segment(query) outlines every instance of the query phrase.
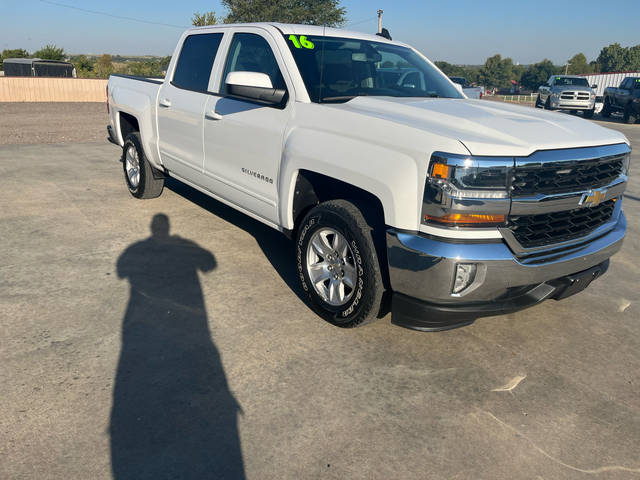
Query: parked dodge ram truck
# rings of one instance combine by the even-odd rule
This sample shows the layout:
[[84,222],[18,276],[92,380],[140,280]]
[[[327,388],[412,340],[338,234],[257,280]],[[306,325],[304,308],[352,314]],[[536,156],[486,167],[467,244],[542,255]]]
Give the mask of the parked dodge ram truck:
[[[476,318],[524,309],[547,299],[560,299],[579,292],[607,269],[609,258],[620,249],[627,226],[622,208],[631,148],[625,136],[582,119],[514,105],[468,99],[431,62],[409,45],[375,36],[322,27],[268,23],[202,27],[187,30],[180,39],[163,81],[112,75],[108,81],[109,133],[111,141],[122,148],[121,159],[127,188],[136,199],[160,196],[166,177],[174,178],[293,238],[292,260],[311,307],[323,318],[339,327],[355,327],[391,312],[392,323],[420,330],[440,330],[469,324]],[[419,73],[409,87],[386,73],[393,68]]]
[[610,87],[605,89],[604,94],[602,116],[609,117],[613,111],[617,111],[623,113],[624,122],[631,124],[635,123],[640,117],[640,78],[632,77],[626,77],[621,83],[618,88]]
[[582,111],[585,118],[589,118],[593,117],[595,106],[596,96],[595,91],[597,85],[589,86],[586,77],[567,75],[554,75],[549,78],[547,83],[539,87],[535,107],[543,107],[548,110],[567,110],[573,112]]

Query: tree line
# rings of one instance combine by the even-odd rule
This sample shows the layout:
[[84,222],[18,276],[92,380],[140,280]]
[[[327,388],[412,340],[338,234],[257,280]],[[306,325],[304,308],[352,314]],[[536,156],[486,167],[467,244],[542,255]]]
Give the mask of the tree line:
[[468,82],[491,88],[506,88],[511,86],[513,81],[525,88],[534,90],[547,81],[550,76],[564,73],[577,75],[581,74],[602,73],[622,71],[640,71],[640,44],[632,47],[623,47],[617,42],[601,49],[600,53],[594,61],[588,62],[586,56],[582,53],[576,54],[563,65],[554,65],[552,61],[546,59],[530,65],[514,65],[512,58],[503,58],[498,54],[489,57],[482,66],[454,65],[444,61],[435,61],[436,65],[447,75],[465,77]]
[[137,60],[133,61],[125,57],[113,56],[109,54],[104,54],[100,56],[74,55],[65,54],[64,49],[53,45],[48,45],[30,54],[26,49],[4,49],[0,55],[0,70],[2,70],[4,59],[11,58],[36,58],[61,61],[65,60],[74,64],[78,78],[107,78],[113,73],[125,74],[149,77],[163,77],[170,60],[170,56]]

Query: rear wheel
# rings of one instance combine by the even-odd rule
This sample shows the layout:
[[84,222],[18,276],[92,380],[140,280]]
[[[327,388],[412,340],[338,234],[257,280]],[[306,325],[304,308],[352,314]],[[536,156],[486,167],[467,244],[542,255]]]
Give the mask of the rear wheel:
[[299,278],[313,310],[327,321],[339,327],[348,328],[363,325],[377,319],[380,310],[384,288],[379,260],[371,233],[372,229],[359,209],[351,202],[344,200],[332,200],[320,204],[313,208],[305,217],[298,228],[296,240],[296,259]]
[[145,155],[141,143],[139,133],[135,132],[128,135],[124,142],[122,159],[125,181],[130,192],[135,198],[146,199],[158,197],[162,192],[164,184],[164,178],[154,176],[154,172],[152,167]]

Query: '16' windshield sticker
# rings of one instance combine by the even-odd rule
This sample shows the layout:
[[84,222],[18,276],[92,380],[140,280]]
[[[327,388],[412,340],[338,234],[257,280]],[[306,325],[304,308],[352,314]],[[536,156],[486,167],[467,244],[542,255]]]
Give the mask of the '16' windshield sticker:
[[294,35],[289,35],[289,39],[294,45],[297,49],[303,48],[308,49],[314,49],[314,44],[310,41],[309,41],[305,35],[301,35],[298,39],[298,37]]

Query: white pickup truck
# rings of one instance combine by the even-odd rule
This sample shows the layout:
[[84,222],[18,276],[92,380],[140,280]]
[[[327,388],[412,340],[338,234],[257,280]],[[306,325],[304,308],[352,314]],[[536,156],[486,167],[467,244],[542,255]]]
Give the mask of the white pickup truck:
[[[467,99],[429,60],[408,45],[375,36],[328,28],[274,23],[211,26],[187,30],[181,37],[163,81],[112,75],[108,84],[111,141],[121,147],[125,181],[134,198],[152,198],[161,194],[165,177],[172,177],[294,238],[298,276],[312,308],[326,320],[340,327],[355,327],[391,312],[393,323],[420,330],[439,330],[470,324],[475,318],[519,310],[549,299],[559,299],[578,292],[606,270],[609,258],[620,249],[627,226],[622,208],[631,148],[625,135],[578,118],[507,104]],[[399,82],[398,68],[413,72],[411,81]]]

